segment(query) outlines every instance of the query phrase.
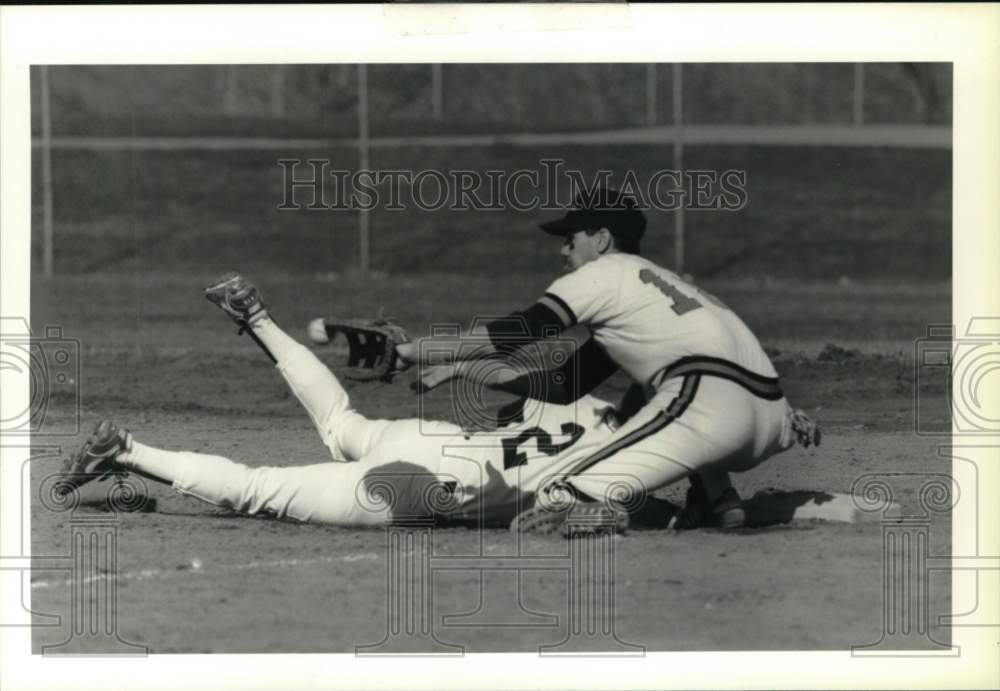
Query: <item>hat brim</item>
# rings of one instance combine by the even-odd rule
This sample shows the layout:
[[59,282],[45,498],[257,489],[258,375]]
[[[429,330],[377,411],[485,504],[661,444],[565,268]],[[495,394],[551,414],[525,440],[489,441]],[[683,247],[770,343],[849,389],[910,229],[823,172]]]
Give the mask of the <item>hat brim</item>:
[[571,234],[583,229],[578,224],[564,218],[558,220],[540,224],[539,228],[551,235],[563,236]]

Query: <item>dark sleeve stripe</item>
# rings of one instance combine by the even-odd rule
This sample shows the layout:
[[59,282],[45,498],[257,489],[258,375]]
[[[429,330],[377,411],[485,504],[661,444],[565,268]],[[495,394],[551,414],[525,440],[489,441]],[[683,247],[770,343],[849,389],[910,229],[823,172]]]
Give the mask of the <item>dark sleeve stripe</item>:
[[504,318],[492,321],[486,326],[490,339],[497,351],[504,353],[509,353],[532,342],[556,335],[564,329],[563,323],[557,312],[541,302],[537,302],[523,312],[516,312]]
[[577,323],[577,318],[573,311],[563,299],[552,293],[546,293],[538,300],[538,304],[544,304],[555,313],[562,322],[565,328],[569,328]]
[[511,342],[516,338],[524,336],[524,331],[523,322],[514,314],[506,318],[489,322],[486,327],[490,340],[496,350],[500,353],[508,354],[517,348],[516,344]]

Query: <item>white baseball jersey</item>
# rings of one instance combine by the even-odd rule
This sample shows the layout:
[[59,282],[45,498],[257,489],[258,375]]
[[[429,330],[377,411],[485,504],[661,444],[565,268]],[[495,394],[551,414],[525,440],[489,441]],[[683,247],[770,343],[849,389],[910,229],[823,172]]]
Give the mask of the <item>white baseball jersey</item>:
[[639,384],[648,385],[659,371],[683,358],[697,356],[726,360],[762,377],[777,377],[772,364],[754,335],[746,325],[717,299],[683,280],[675,274],[638,255],[614,253],[590,262],[553,282],[539,302],[553,311],[567,328],[578,323],[589,327],[595,339],[618,365]]
[[588,395],[569,405],[542,404],[533,400],[527,403],[523,420],[492,431],[449,440],[442,444],[443,460],[439,472],[458,479],[455,498],[457,510],[449,513],[455,519],[510,520],[517,511],[527,508],[530,495],[607,442],[617,427],[613,404]]

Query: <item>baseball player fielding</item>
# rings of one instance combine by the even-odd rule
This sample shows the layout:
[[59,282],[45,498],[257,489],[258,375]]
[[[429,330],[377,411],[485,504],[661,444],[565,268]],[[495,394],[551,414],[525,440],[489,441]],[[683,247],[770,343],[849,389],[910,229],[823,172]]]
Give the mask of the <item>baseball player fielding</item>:
[[[564,532],[569,524],[591,525],[602,516],[607,526],[618,531],[630,523],[681,528],[743,526],[747,515],[728,473],[746,471],[799,442],[807,447],[820,441],[817,425],[785,400],[775,370],[755,336],[723,302],[637,254],[646,219],[615,192],[602,189],[596,206],[581,203],[563,219],[541,227],[563,237],[567,275],[555,281],[535,305],[513,315],[523,330],[512,330],[501,319],[457,340],[452,364],[424,369],[420,377],[423,391],[459,375],[507,392],[523,393],[524,382],[538,373],[514,366],[485,369],[463,366],[461,343],[486,336],[490,355],[508,356],[543,339],[542,334],[575,332],[580,347],[539,400],[524,398],[519,405],[539,410],[539,415],[514,417],[500,431],[469,433],[452,423],[414,419],[372,420],[356,411],[338,379],[312,352],[285,333],[271,317],[256,287],[237,274],[225,274],[204,293],[261,346],[309,415],[331,458],[292,467],[249,467],[220,456],[152,448],[106,419],[67,463],[61,487],[66,493],[92,480],[115,473],[134,472],[209,503],[243,512],[349,526],[374,525],[415,516],[504,525],[526,532]],[[634,385],[619,408],[591,394],[594,388],[619,368],[629,375]],[[691,479],[684,508],[678,513],[651,493],[686,477]],[[418,342],[393,345],[402,360],[420,363],[424,347]],[[313,320],[306,329],[313,343],[328,344],[331,334],[323,320]]]

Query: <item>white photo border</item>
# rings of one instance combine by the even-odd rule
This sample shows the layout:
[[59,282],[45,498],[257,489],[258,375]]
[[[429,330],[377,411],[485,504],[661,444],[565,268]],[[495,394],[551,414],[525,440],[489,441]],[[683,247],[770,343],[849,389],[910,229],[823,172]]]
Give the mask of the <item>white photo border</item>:
[[[31,166],[28,66],[39,64],[161,64],[471,62],[768,62],[945,61],[954,64],[953,323],[966,325],[972,316],[1000,316],[1000,132],[1000,5],[627,5],[582,5],[188,6],[0,7],[0,171],[2,250],[0,314],[29,315]],[[32,654],[29,628],[0,628],[0,684],[7,688],[132,688],[301,689],[401,687],[418,688],[848,688],[1000,687],[996,627],[953,629],[953,644],[962,648],[960,657],[857,659],[848,651],[814,652],[650,653],[640,659],[544,659],[532,654],[471,654],[459,659],[360,659],[350,655],[157,655],[135,659],[52,659]],[[982,502],[979,517],[956,509],[952,524],[955,538],[978,523],[988,554],[1000,554],[996,502]],[[17,516],[17,497],[0,501],[0,555],[19,538],[27,515]],[[1000,487],[999,439],[980,441],[990,462],[979,464],[981,487]],[[979,578],[978,607],[1000,612],[996,573]],[[3,406],[26,408],[28,381],[5,380]],[[6,476],[26,458],[26,449],[7,448],[0,467],[6,492],[20,487]],[[20,592],[5,582],[0,604],[20,601]],[[953,608],[970,597],[953,591]]]

